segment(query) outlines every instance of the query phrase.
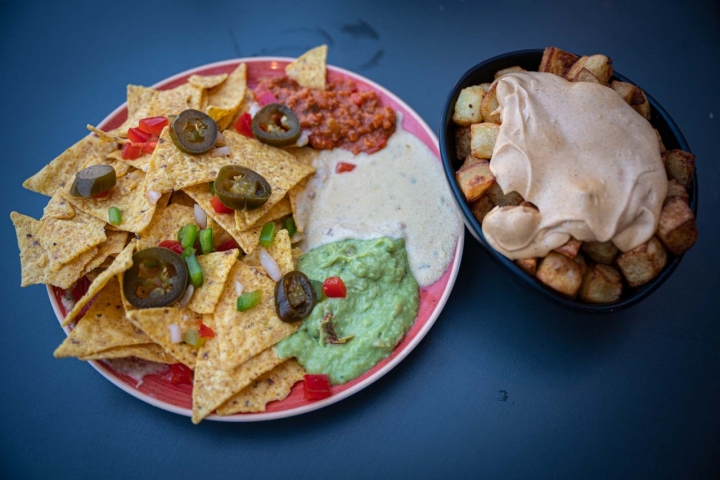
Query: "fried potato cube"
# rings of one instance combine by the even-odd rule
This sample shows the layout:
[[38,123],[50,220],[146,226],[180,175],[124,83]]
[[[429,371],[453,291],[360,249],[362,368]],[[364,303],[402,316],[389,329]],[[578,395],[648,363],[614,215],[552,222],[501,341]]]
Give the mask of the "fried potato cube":
[[584,271],[581,264],[560,254],[551,251],[541,262],[537,270],[536,276],[541,282],[559,292],[570,297],[575,297],[582,283]]
[[456,129],[455,134],[456,156],[458,160],[462,160],[468,157],[471,153],[471,132],[470,127],[461,127]]
[[576,55],[562,50],[555,47],[547,47],[544,51],[538,72],[545,72],[554,74],[563,77],[567,74],[572,65],[580,58]]
[[667,175],[669,179],[675,179],[681,185],[687,189],[691,187],[695,169],[695,155],[681,150],[670,150],[662,153],[662,157]]
[[630,83],[617,81],[612,81],[610,86],[634,109],[641,115],[648,120],[650,120],[650,105],[642,89]]
[[657,238],[653,237],[647,242],[627,252],[622,253],[617,259],[617,263],[629,286],[634,287],[642,285],[653,279],[661,272],[665,265],[667,260],[667,254],[663,246]]
[[573,238],[572,238],[563,245],[553,250],[571,259],[575,259],[577,256],[582,244],[582,242]]
[[613,267],[601,264],[597,264],[589,268],[583,279],[579,294],[581,300],[591,303],[610,303],[619,299],[622,292],[622,283],[620,273]]
[[481,161],[482,160],[470,154],[468,154],[465,158],[464,162],[459,170],[464,168],[469,167]]
[[490,163],[488,160],[480,160],[479,162],[461,169],[456,172],[456,179],[460,187],[468,202],[474,201],[480,198],[496,180],[489,167]]
[[582,69],[575,73],[573,77],[568,79],[569,81],[574,82],[584,82],[595,83],[600,84],[600,80],[592,73],[586,68],[582,68]]
[[513,66],[497,71],[494,75],[494,79],[497,79],[504,75],[506,75],[512,73],[524,72],[526,70],[519,66]]
[[677,255],[682,254],[693,246],[697,239],[698,233],[695,217],[693,211],[683,199],[679,197],[675,197],[666,203],[661,212],[659,219],[657,234],[658,237],[668,250]]
[[612,264],[619,252],[616,246],[610,241],[605,242],[584,242],[581,247],[582,252],[589,256],[591,260],[598,263],[608,265]]
[[471,210],[476,219],[482,224],[484,217],[495,207],[486,195],[480,198],[480,199],[473,202],[470,205]]
[[580,81],[576,78],[581,75],[581,71],[585,69],[597,78],[600,84],[607,86],[613,73],[612,62],[609,58],[601,54],[596,54],[598,55],[584,56],[579,58],[566,73],[565,78],[570,81]]
[[492,83],[483,83],[479,85],[486,93],[489,91],[492,85]]
[[656,129],[654,129],[658,139],[661,153],[666,151],[666,148],[662,140],[662,138],[659,131]]
[[521,259],[515,260],[515,263],[524,271],[529,275],[535,276],[537,269],[537,258],[528,258],[526,259]]
[[499,106],[496,96],[496,89],[497,83],[494,82],[486,94],[481,105],[481,109],[482,117],[485,122],[500,124],[501,122],[499,113],[495,113]]
[[668,181],[668,192],[663,204],[666,204],[671,200],[677,198],[682,199],[685,203],[689,202],[689,195],[686,189],[681,185],[674,179]]
[[507,194],[504,194],[498,183],[494,183],[487,192],[489,197],[493,204],[501,207],[506,206],[516,206],[521,204],[524,200],[522,196],[518,193],[514,191]]
[[632,108],[634,109],[642,116],[647,120],[650,121],[651,115],[651,111],[649,102],[642,89],[638,88],[639,97],[633,100],[633,103],[631,103]]
[[490,159],[492,155],[499,132],[499,125],[488,122],[473,124],[471,127],[471,152],[473,156],[482,159]]
[[482,121],[482,117],[480,111],[481,104],[486,93],[482,87],[478,86],[472,86],[463,89],[460,93],[456,102],[453,117],[453,121],[460,126],[468,126],[474,123],[478,123]]

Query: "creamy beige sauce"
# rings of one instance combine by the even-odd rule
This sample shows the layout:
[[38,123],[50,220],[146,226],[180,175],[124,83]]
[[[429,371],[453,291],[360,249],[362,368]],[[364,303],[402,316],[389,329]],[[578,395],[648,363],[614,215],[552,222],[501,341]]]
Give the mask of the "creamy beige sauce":
[[[453,257],[458,238],[462,229],[462,223],[452,199],[440,163],[428,148],[417,138],[401,129],[398,124],[398,129],[390,138],[386,147],[371,155],[363,153],[356,156],[347,151],[339,149],[316,152],[305,149],[303,156],[311,155],[316,174],[311,178],[305,191],[298,196],[298,223],[304,227],[301,249],[305,252],[318,246],[345,239],[363,240],[381,237],[404,238],[411,270],[421,287],[430,285],[442,276]],[[335,173],[335,166],[339,161],[357,165],[353,172]]]
[[493,152],[490,168],[503,192],[517,191],[527,201],[537,206],[539,211],[526,207],[497,207],[487,214],[482,225],[484,236],[497,251],[512,259],[544,256],[573,237],[582,241],[612,241],[621,251],[627,251],[649,240],[656,230],[667,187],[667,180],[656,135],[650,124],[636,112],[612,89],[596,84],[584,82],[572,83],[550,73],[527,72],[507,75],[498,80],[497,93],[501,122],[498,139]]

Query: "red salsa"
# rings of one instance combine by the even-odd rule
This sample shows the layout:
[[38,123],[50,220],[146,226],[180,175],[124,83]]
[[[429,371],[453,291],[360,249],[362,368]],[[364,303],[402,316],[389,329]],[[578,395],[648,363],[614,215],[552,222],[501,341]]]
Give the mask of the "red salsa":
[[309,130],[309,145],[318,150],[340,148],[348,150],[356,154],[362,152],[373,153],[382,149],[396,129],[396,113],[392,108],[381,105],[376,93],[372,91],[359,91],[353,81],[349,80],[328,83],[326,90],[318,90],[300,87],[294,80],[282,76],[262,79],[255,91],[261,93],[269,90],[283,104],[292,109],[300,121],[302,130]]

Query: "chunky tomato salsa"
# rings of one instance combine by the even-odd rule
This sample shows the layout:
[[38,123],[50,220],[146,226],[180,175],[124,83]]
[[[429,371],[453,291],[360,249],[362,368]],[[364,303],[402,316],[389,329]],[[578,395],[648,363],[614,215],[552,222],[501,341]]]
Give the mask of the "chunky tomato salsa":
[[325,90],[318,90],[302,87],[293,80],[283,76],[261,79],[254,92],[271,91],[279,102],[291,108],[300,120],[301,128],[310,132],[309,143],[313,148],[320,150],[338,148],[348,150],[356,154],[363,152],[372,153],[382,149],[396,129],[396,114],[392,108],[381,105],[376,93],[372,91],[359,91],[352,80],[329,82]]

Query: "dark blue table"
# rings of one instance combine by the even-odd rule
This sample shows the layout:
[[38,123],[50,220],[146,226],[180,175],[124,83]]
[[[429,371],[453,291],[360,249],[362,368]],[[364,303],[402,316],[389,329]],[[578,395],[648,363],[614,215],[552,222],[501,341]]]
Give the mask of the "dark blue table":
[[[0,128],[3,149],[2,202],[5,218],[0,227],[7,248],[0,286],[5,293],[4,328],[0,340],[0,477],[7,478],[393,478],[720,478],[720,229],[718,218],[720,207],[720,5],[715,1],[629,4],[616,0],[506,3],[439,0],[434,2],[225,2],[46,2],[0,2],[0,50],[2,110]],[[19,289],[20,269],[9,211],[14,210],[40,218],[46,198],[21,189],[21,182],[86,133],[85,123],[97,123],[124,100],[126,83],[148,85],[191,67],[238,56],[296,55],[320,43],[330,44],[329,63],[356,71],[384,85],[410,104],[434,128],[449,89],[466,69],[485,58],[507,51],[553,45],[579,53],[606,53],[619,71],[636,81],[664,105],[683,130],[696,156],[700,180],[699,240],[672,277],[644,303],[615,315],[591,316],[565,310],[513,283],[468,235],[460,276],[446,308],[425,340],[400,366],[366,390],[329,408],[292,419],[256,424],[191,423],[188,419],[146,405],[113,386],[88,365],[76,360],[54,360],[51,353],[63,338],[42,286]],[[499,390],[507,391],[507,401],[498,401]]]

